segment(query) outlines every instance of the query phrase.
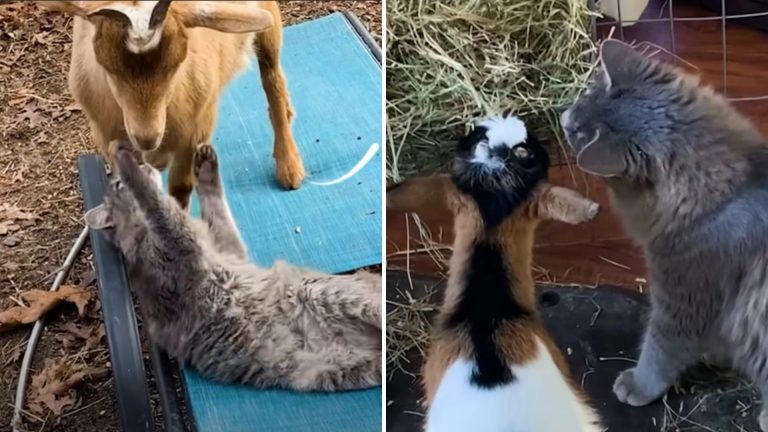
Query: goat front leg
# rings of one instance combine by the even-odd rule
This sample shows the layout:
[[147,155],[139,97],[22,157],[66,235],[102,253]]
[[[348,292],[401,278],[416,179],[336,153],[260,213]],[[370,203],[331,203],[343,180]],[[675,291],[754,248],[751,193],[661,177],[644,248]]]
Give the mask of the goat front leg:
[[169,170],[169,194],[176,199],[182,209],[188,210],[191,194],[194,186],[193,163],[194,147],[190,145],[182,145],[175,149]]
[[291,130],[291,123],[293,115],[289,96],[283,72],[280,65],[280,52],[282,40],[282,23],[277,2],[264,2],[264,8],[268,9],[273,15],[275,24],[271,29],[256,35],[256,44],[259,67],[263,87],[268,101],[270,118],[273,128],[275,137],[274,148],[274,157],[276,161],[276,177],[278,182],[287,189],[298,189],[301,185],[305,175],[304,167]]
[[194,157],[194,168],[197,181],[197,190],[200,201],[201,215],[202,220],[207,223],[212,233],[219,251],[231,253],[243,258],[247,258],[247,253],[230,211],[223,192],[216,153],[213,147],[208,144],[202,144],[197,147]]
[[113,162],[113,154],[110,150],[110,141],[108,138],[108,134],[101,130],[98,124],[93,121],[90,121],[89,124],[91,131],[92,138],[98,150],[104,158],[111,163]]

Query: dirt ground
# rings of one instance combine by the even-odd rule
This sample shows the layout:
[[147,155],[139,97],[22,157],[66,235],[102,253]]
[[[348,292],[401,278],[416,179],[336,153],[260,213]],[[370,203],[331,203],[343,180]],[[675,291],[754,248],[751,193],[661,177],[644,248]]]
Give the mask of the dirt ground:
[[[82,227],[82,205],[75,159],[82,153],[94,151],[85,118],[70,96],[67,87],[67,75],[71,45],[71,18],[43,11],[31,2],[4,2],[0,3],[0,311],[22,304],[24,294],[34,289],[47,290]],[[24,415],[24,431],[116,431],[115,400],[108,353],[103,333],[90,252],[86,245],[65,283],[85,289],[91,298],[81,315],[73,304],[64,304],[47,315],[45,329],[35,354]],[[12,407],[21,359],[31,325],[0,333],[0,431],[10,430]],[[381,3],[357,1],[287,1],[280,4],[287,25],[342,10],[352,11],[361,19],[377,40],[381,42]]]

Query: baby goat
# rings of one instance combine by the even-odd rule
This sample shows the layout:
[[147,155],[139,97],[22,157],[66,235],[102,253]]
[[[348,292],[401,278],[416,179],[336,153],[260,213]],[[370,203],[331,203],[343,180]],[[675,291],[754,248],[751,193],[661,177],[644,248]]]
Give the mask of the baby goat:
[[74,15],[73,44],[69,81],[70,91],[89,118],[93,138],[103,155],[109,157],[108,145],[112,140],[129,139],[135,148],[144,153],[144,159],[161,170],[169,165],[169,192],[186,208],[194,183],[192,160],[198,142],[209,142],[214,129],[220,91],[246,64],[255,39],[262,82],[269,105],[269,112],[275,135],[274,148],[278,183],[287,188],[299,188],[304,176],[304,169],[291,130],[292,110],[280,62],[282,26],[277,2],[269,1],[164,1],[52,1],[40,2],[45,7]]
[[547,184],[548,154],[518,119],[497,117],[484,120],[467,136],[460,141],[452,175],[409,180],[387,192],[388,208],[409,211],[417,210],[421,202],[452,209],[455,217],[455,236],[447,289],[423,372],[427,407],[426,432],[442,432],[475,430],[486,432],[560,432],[601,430],[596,416],[579,390],[573,386],[565,360],[546,331],[537,312],[533,279],[530,271],[534,232],[539,220],[550,219],[576,224],[590,220],[598,213],[598,205],[573,191]]

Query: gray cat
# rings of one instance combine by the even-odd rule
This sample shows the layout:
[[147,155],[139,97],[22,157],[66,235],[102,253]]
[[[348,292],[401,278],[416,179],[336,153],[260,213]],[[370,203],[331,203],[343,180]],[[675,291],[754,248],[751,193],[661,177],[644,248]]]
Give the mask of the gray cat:
[[305,391],[333,391],[372,387],[381,383],[381,276],[362,272],[351,275],[332,275],[301,269],[279,261],[271,268],[261,268],[248,261],[245,249],[225,201],[219,176],[216,154],[210,145],[202,145],[196,150],[195,163],[202,220],[191,218],[172,198],[161,191],[160,173],[146,165],[139,166],[128,144],[118,144],[115,157],[117,176],[106,194],[104,204],[88,212],[85,219],[92,228],[103,230],[124,255],[131,287],[138,296],[151,338],[173,357],[192,366],[204,376],[214,380],[266,387],[274,386]]
[[648,404],[663,395],[685,369],[704,355],[745,372],[762,392],[764,401],[759,420],[762,431],[768,431],[768,254],[768,147],[765,138],[722,97],[673,66],[647,58],[619,41],[605,41],[601,48],[602,68],[586,93],[562,115],[562,125],[579,164],[584,171],[606,178],[614,203],[631,235],[643,247],[653,283],[650,319],[637,366],[621,373],[613,386],[618,400],[636,407]]

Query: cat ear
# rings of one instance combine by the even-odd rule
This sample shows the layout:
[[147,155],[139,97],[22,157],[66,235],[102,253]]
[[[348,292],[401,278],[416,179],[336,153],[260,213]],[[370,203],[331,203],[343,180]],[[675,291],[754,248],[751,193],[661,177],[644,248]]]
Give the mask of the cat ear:
[[609,140],[600,139],[600,131],[597,129],[596,138],[583,147],[577,154],[577,165],[586,172],[595,175],[603,177],[615,177],[623,175],[627,168],[627,163],[623,153],[619,146]]
[[115,226],[110,215],[103,204],[95,207],[88,211],[85,215],[85,221],[88,226],[92,229],[100,230],[102,229],[109,228]]
[[606,88],[610,88],[614,85],[621,84],[629,84],[635,82],[638,76],[638,71],[642,69],[644,62],[648,61],[645,57],[629,45],[623,42],[613,39],[609,39],[602,42],[600,48],[600,60],[603,82]]

